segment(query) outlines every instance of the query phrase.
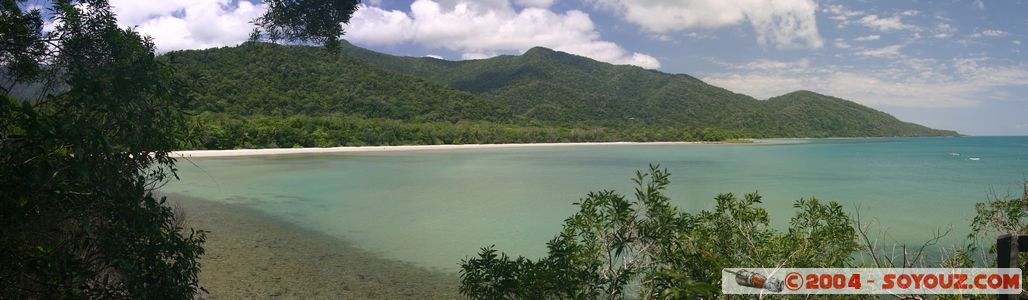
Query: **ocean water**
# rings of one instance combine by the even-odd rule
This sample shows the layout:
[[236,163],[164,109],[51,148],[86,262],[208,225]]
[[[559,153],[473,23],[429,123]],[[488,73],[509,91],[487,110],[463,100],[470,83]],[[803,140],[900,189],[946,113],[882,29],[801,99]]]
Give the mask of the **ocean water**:
[[656,163],[672,173],[669,194],[680,208],[693,212],[712,208],[714,195],[730,192],[738,194],[759,191],[772,219],[772,226],[784,227],[794,212],[792,205],[799,198],[813,197],[841,202],[851,213],[859,208],[864,218],[876,218],[894,241],[916,244],[940,229],[954,228],[943,245],[964,246],[974,203],[986,200],[989,195],[1019,196],[1028,173],[1028,137],[964,137],[956,138],[910,138],[771,140],[753,144],[696,145],[632,145],[586,146],[270,156],[179,160],[181,181],[169,183],[163,191],[249,206],[278,218],[337,237],[384,256],[446,271],[456,270],[460,259],[475,255],[480,247],[492,245],[511,254],[538,257],[545,254],[545,243],[559,231],[563,220],[576,210],[572,204],[592,190],[613,189],[630,196],[632,191],[631,175]]

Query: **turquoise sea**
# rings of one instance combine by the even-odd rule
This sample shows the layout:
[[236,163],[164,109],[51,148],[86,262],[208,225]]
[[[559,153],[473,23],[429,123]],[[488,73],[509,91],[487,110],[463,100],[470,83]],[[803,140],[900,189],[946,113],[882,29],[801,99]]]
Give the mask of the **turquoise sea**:
[[496,244],[497,248],[516,255],[542,256],[547,242],[561,227],[562,221],[576,210],[572,204],[591,190],[612,189],[631,195],[631,175],[651,164],[660,164],[672,173],[671,197],[683,210],[696,211],[712,208],[714,195],[729,192],[738,194],[759,191],[776,227],[784,226],[793,213],[793,201],[809,196],[843,203],[851,213],[859,207],[864,216],[877,218],[894,240],[912,244],[931,236],[936,230],[954,227],[945,244],[963,246],[974,203],[984,201],[991,194],[1019,196],[1028,173],[1028,137],[963,137],[955,138],[884,138],[787,140],[768,140],[753,144],[684,145],[616,145],[300,155],[223,158],[197,158],[179,161],[181,181],[169,183],[162,191],[250,206],[286,221],[326,233],[391,258],[448,271],[455,270],[460,259],[476,254],[480,247]]

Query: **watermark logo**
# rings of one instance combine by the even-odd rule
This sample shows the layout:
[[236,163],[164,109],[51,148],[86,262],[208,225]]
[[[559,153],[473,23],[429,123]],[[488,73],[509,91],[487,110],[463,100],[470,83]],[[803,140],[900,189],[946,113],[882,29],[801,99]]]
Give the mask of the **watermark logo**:
[[722,291],[726,294],[892,294],[897,295],[912,294],[1021,294],[1022,272],[1017,268],[920,268],[898,269],[872,268],[782,268],[778,269],[762,268],[730,268],[722,270]]

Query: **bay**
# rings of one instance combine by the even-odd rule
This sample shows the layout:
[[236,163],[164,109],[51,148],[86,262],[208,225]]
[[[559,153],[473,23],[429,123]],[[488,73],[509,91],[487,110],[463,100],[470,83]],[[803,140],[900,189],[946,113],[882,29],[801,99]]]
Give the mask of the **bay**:
[[613,189],[630,196],[632,192],[631,175],[656,163],[672,172],[669,194],[679,208],[693,212],[713,208],[713,199],[719,192],[740,194],[759,191],[775,227],[784,228],[795,211],[791,205],[799,198],[815,197],[842,203],[851,213],[859,208],[864,218],[876,218],[894,241],[916,245],[939,229],[954,228],[942,244],[960,247],[966,244],[965,234],[976,204],[992,195],[1019,196],[1028,173],[1028,137],[962,137],[958,138],[884,138],[765,140],[752,144],[654,145],[594,145],[524,148],[506,148],[357,153],[285,155],[179,160],[180,180],[162,187],[163,191],[223,202],[250,206],[287,221],[334,236],[389,258],[447,271],[455,271],[461,258],[475,255],[480,247],[491,245],[513,254],[535,257],[545,255],[545,243],[560,230],[562,221],[576,210],[572,204],[592,190]]

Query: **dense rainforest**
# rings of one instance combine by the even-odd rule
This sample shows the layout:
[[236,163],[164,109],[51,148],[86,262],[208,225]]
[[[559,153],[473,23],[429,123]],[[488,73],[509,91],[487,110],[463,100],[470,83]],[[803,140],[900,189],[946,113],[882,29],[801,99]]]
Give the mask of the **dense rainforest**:
[[[178,176],[171,151],[190,143],[187,136],[185,112],[193,109],[188,88],[171,67],[157,57],[154,40],[131,29],[121,27],[108,0],[55,0],[49,1],[5,0],[0,2],[0,171],[0,299],[206,299],[198,278],[206,231],[183,228],[183,215],[154,190]],[[253,21],[258,27],[284,40],[314,44],[338,45],[342,25],[357,8],[358,0],[302,1],[266,0],[266,14]]]
[[613,65],[570,54],[537,47],[521,55],[455,62],[430,58],[399,57],[378,53],[342,41],[337,49],[250,42],[234,47],[170,52],[160,58],[176,68],[183,80],[193,83],[190,125],[198,143],[190,148],[219,149],[243,148],[431,144],[620,141],[717,141],[734,138],[876,136],[936,136],[957,134],[901,121],[885,113],[849,101],[806,91],[799,91],[762,101],[710,85],[685,74],[668,74],[632,66]]

